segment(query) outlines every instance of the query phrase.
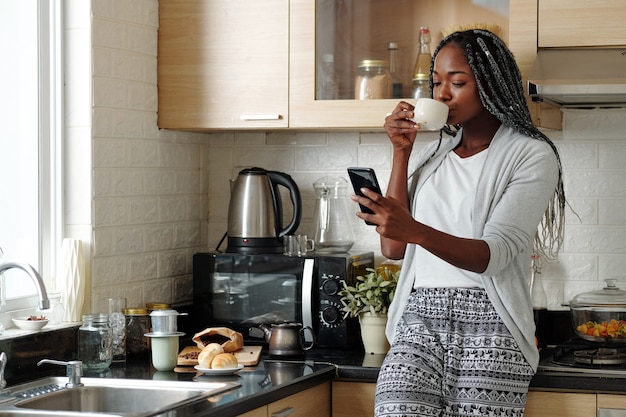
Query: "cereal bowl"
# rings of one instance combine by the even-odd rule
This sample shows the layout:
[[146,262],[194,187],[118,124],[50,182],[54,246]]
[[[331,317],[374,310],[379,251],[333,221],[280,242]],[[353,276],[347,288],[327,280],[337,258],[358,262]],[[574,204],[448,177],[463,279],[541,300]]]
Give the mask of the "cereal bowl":
[[22,317],[12,318],[13,323],[19,328],[23,330],[39,330],[48,324],[49,320],[44,317],[31,316],[29,317]]

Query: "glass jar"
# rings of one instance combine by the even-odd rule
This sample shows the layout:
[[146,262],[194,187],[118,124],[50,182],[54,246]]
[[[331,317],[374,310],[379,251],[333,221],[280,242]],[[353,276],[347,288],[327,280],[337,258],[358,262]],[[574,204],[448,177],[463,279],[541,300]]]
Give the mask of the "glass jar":
[[83,363],[83,369],[90,371],[101,371],[107,369],[112,362],[112,330],[109,323],[109,318],[107,314],[91,314],[82,316],[83,323],[78,330],[78,357]]
[[149,349],[148,338],[143,335],[150,332],[150,320],[148,308],[129,308],[124,311],[126,318],[126,330],[127,332],[126,347],[127,356],[134,358],[147,358],[149,354]]
[[392,77],[389,68],[388,62],[383,60],[362,60],[357,67],[357,74],[355,80],[355,99],[363,100],[370,99],[387,99],[392,98]]
[[171,308],[171,304],[162,302],[148,302],[150,303],[146,303],[146,307],[149,311],[150,312],[156,310],[162,310],[169,309]]

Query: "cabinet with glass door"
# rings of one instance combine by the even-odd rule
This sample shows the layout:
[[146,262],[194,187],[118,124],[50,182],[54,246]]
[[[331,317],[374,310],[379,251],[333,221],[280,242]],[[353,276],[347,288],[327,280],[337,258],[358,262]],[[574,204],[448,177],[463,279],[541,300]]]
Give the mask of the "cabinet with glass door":
[[360,99],[360,88],[363,77],[358,68],[365,60],[376,65],[388,65],[390,56],[389,43],[397,44],[395,69],[402,86],[402,98],[414,101],[412,87],[413,69],[419,48],[420,27],[428,27],[431,39],[429,46],[432,53],[444,34],[455,28],[478,25],[499,31],[500,36],[508,43],[509,35],[509,1],[467,0],[290,0],[290,45],[289,128],[314,128],[381,129],[386,114],[392,110],[399,98],[391,98],[391,90],[379,91],[376,76],[371,77],[376,98]]

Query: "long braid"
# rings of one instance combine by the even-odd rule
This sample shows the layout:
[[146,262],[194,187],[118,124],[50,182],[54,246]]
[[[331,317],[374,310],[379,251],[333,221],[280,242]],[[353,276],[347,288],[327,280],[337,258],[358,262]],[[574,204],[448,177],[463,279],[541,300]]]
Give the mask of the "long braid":
[[[477,82],[480,99],[485,108],[504,125],[535,139],[543,141],[549,144],[557,158],[559,176],[555,192],[543,217],[538,231],[535,237],[535,250],[550,258],[556,258],[564,239],[564,221],[566,200],[564,191],[562,166],[559,154],[554,143],[533,124],[524,95],[521,73],[512,53],[501,39],[489,31],[479,29],[453,33],[444,38],[434,52],[430,73],[430,91],[432,97],[433,81],[432,74],[435,59],[441,48],[453,42],[466,52],[469,65]],[[454,136],[461,126],[445,126],[442,130],[447,134]]]

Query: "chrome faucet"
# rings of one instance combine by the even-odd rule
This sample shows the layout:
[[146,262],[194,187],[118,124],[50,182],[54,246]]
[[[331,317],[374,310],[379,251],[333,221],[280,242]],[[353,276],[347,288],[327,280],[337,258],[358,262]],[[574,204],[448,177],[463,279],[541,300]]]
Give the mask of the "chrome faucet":
[[32,280],[36,287],[39,299],[39,309],[48,309],[50,305],[44,283],[41,277],[34,268],[30,265],[26,263],[20,262],[7,262],[0,264],[0,278],[2,273],[8,270],[13,268],[20,269],[27,273]]
[[81,378],[83,374],[82,369],[82,361],[76,360],[67,361],[63,361],[47,359],[41,359],[37,364],[38,367],[46,363],[56,365],[66,366],[66,374],[69,379],[66,385],[67,388],[72,388],[82,386]]

